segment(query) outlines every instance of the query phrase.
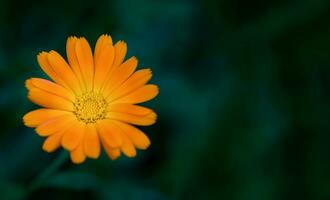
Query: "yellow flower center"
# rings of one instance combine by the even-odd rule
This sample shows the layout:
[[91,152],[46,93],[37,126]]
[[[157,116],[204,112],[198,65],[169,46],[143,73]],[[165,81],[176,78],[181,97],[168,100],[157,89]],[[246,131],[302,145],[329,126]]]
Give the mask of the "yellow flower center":
[[107,105],[107,103],[105,99],[99,94],[92,92],[88,92],[83,94],[76,97],[76,101],[74,103],[74,110],[73,112],[76,116],[78,120],[87,124],[90,123],[94,123],[98,120],[104,119],[106,115]]

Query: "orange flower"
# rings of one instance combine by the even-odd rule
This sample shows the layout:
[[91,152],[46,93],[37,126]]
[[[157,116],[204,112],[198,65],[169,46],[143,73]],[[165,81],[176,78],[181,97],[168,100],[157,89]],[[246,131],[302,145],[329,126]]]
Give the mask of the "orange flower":
[[73,163],[83,163],[87,157],[96,159],[100,156],[101,143],[110,158],[114,160],[119,157],[122,151],[127,157],[134,157],[137,149],[145,150],[150,144],[150,140],[145,134],[132,125],[148,126],[156,122],[156,114],[152,110],[135,104],[145,102],[154,98],[158,93],[158,86],[151,84],[147,84],[152,75],[150,69],[136,70],[138,62],[136,58],[132,57],[124,61],[127,49],[126,43],[120,41],[113,45],[111,37],[107,35],[101,35],[98,40],[93,55],[90,46],[85,38],[69,37],[66,46],[68,64],[56,51],[42,52],[36,57],[42,69],[54,82],[39,78],[31,78],[25,81],[28,92],[28,99],[38,105],[44,107],[27,113],[23,118],[24,124],[29,127],[35,127],[38,135],[46,138],[42,148],[47,152],[53,152],[61,146],[69,152]]

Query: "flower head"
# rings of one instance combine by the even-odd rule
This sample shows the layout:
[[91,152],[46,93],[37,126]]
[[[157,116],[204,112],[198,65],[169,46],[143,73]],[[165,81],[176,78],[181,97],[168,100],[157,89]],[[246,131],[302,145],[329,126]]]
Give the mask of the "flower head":
[[147,126],[156,122],[156,114],[151,109],[137,105],[135,105],[153,99],[158,93],[158,86],[151,84],[147,84],[152,75],[150,69],[136,70],[138,62],[136,58],[132,57],[124,61],[127,49],[126,43],[119,41],[114,46],[110,36],[104,34],[98,38],[93,55],[86,38],[68,37],[66,48],[68,63],[56,51],[42,52],[37,56],[38,63],[42,69],[53,81],[34,77],[26,80],[26,86],[28,90],[28,97],[34,104],[44,107],[27,113],[23,118],[24,125],[35,128],[38,135],[46,138],[42,148],[47,152],[53,152],[61,146],[69,152],[73,163],[83,163],[87,157],[92,158],[99,158],[102,145],[110,159],[116,159],[122,153],[129,157],[135,157],[137,148],[143,150],[150,146],[150,141],[146,135],[133,125]]

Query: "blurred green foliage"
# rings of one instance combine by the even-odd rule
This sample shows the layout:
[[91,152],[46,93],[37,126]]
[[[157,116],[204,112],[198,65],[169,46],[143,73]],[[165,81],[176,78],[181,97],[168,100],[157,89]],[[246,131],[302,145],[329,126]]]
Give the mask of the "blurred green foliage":
[[[0,5],[0,116],[1,123],[0,140],[0,199],[181,199],[232,199],[236,200],[319,199],[330,199],[330,37],[330,0],[268,0],[179,0],[159,1],[145,0],[81,1],[1,0]],[[79,166],[66,162],[57,174],[49,178],[43,187],[32,193],[26,193],[26,189],[35,177],[57,157],[59,153],[47,154],[41,150],[42,140],[33,130],[23,126],[21,117],[28,111],[36,107],[27,101],[24,80],[28,78],[44,76],[36,62],[36,54],[43,50],[57,50],[64,56],[66,38],[71,35],[85,36],[93,45],[100,34],[110,33],[115,41],[124,40],[128,43],[129,55],[138,56],[140,67],[149,66],[153,69],[153,83],[160,85],[160,95],[147,105],[155,109],[160,118],[154,126],[143,128],[153,141],[151,147],[133,159],[122,158],[112,162],[104,155],[99,160],[90,160]]]

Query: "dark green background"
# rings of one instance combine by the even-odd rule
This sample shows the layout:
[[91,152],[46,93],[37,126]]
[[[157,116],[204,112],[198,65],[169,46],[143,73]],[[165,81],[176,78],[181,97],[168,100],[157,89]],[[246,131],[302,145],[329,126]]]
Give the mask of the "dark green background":
[[[227,200],[330,199],[330,1],[326,0],[179,0],[170,0],[64,1],[32,1],[2,0],[0,6],[0,199],[161,199],[222,199]],[[142,129],[150,136],[152,144],[147,151],[141,152],[133,159],[122,158],[112,162],[103,154],[99,160],[89,160],[83,164],[76,166],[67,161],[55,175],[47,180],[43,187],[29,194],[24,191],[35,177],[55,160],[59,153],[47,154],[41,150],[43,139],[36,135],[33,130],[22,125],[22,115],[37,107],[27,101],[24,80],[30,77],[45,77],[35,61],[39,51],[55,49],[64,55],[66,38],[71,35],[85,36],[94,47],[97,37],[104,33],[110,33],[115,41],[124,40],[128,43],[128,54],[138,56],[140,67],[151,66],[154,73],[153,83],[160,85],[160,96],[146,104],[154,109],[160,117],[155,125]]]

